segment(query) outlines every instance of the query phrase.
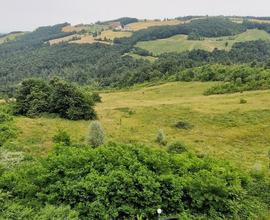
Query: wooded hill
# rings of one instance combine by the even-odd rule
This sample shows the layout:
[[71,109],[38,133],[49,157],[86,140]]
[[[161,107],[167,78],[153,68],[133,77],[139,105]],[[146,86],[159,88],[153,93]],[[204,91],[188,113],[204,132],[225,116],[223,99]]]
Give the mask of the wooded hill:
[[[249,18],[244,18],[242,23],[233,22],[232,18],[220,17],[207,17],[199,18],[189,17],[189,21],[187,18],[177,18],[184,23],[174,25],[151,27],[133,32],[131,37],[116,38],[113,43],[107,44],[102,42],[90,44],[63,43],[50,46],[47,41],[72,35],[76,32],[63,32],[63,28],[70,25],[67,23],[45,27],[41,27],[34,31],[18,37],[15,40],[0,44],[0,85],[1,93],[13,95],[16,86],[22,79],[34,77],[46,79],[57,76],[69,81],[84,85],[90,85],[98,87],[124,87],[133,85],[139,83],[161,79],[166,80],[185,69],[212,63],[220,63],[228,65],[233,64],[247,64],[255,61],[254,65],[267,68],[267,64],[270,56],[270,42],[266,41],[257,41],[239,42],[233,45],[231,51],[217,50],[210,52],[198,50],[180,53],[162,54],[154,58],[155,62],[151,62],[145,58],[153,56],[150,52],[134,46],[137,42],[165,38],[178,34],[184,34],[189,35],[194,38],[232,36],[244,32],[248,29],[260,29],[270,32],[270,24],[266,23],[255,22]],[[114,21],[99,23],[100,24],[106,24],[114,22],[119,22],[124,26],[131,23],[136,24],[137,19],[129,18],[123,18]],[[142,59],[135,59],[132,55],[137,55]]]

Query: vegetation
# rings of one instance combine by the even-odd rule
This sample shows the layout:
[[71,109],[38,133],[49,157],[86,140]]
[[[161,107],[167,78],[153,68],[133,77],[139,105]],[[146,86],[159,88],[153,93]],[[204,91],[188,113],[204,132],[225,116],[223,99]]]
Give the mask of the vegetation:
[[17,130],[15,126],[14,125],[14,119],[9,113],[8,109],[2,106],[0,106],[0,148],[7,142],[12,139],[16,138],[17,134]]
[[214,49],[225,50],[230,50],[235,43],[239,42],[243,42],[257,40],[261,40],[270,41],[270,35],[263,30],[259,30],[253,29],[240,34],[233,36],[228,37],[208,38],[191,38],[186,35],[176,35],[172,37],[164,39],[150,41],[140,42],[135,45],[156,55],[164,53],[173,52],[178,52],[178,53],[186,51],[190,51],[198,49],[209,51],[213,51]]
[[166,145],[167,143],[166,136],[163,131],[162,129],[159,129],[157,133],[156,140],[157,143],[161,145]]
[[97,147],[103,145],[105,141],[105,133],[100,123],[101,122],[96,121],[92,121],[89,128],[88,143],[89,145],[93,147]]
[[208,95],[215,94],[233,93],[244,91],[264,89],[270,89],[270,70],[266,67],[255,67],[247,65],[225,65],[215,64],[213,65],[208,65],[194,68],[190,69],[180,72],[177,76],[178,80],[189,81],[195,80],[204,81],[224,81],[224,84],[217,85],[209,89],[204,93]]
[[[141,21],[131,18],[124,18],[92,25],[81,25],[71,26],[67,23],[38,29],[33,32],[26,33],[0,45],[0,101],[0,219],[157,219],[157,208],[163,209],[161,218],[171,216],[181,219],[269,219],[270,200],[269,151],[270,113],[269,109],[270,63],[269,19],[242,17],[201,17],[194,16],[169,20]],[[200,47],[190,51],[178,51],[170,53],[150,52],[137,46],[142,40],[148,43],[166,41],[170,37],[175,40],[180,35],[185,35],[185,43],[200,42]],[[215,49],[201,50],[202,45],[211,41],[223,45]],[[104,34],[111,34],[111,38],[97,39]],[[115,39],[116,33],[126,38]],[[55,41],[62,42],[56,45],[50,45]],[[78,44],[90,41],[94,44]],[[132,30],[137,25],[138,31]]]
[[[1,200],[1,218],[18,218],[23,216],[28,219],[40,219],[40,216],[54,216],[67,219],[135,219],[137,215],[152,219],[156,217],[156,210],[159,206],[164,210],[163,215],[178,215],[182,219],[185,215],[189,218],[213,219],[222,218],[233,219],[254,218],[263,216],[267,206],[263,201],[264,191],[270,188],[259,189],[259,184],[254,184],[251,176],[236,169],[227,164],[216,161],[209,158],[199,158],[191,153],[169,154],[164,151],[141,146],[131,146],[112,144],[103,147],[94,149],[85,147],[58,148],[46,158],[26,162],[16,169],[3,172],[0,178]],[[258,187],[255,196],[252,192],[254,187]]]
[[74,120],[87,119],[93,119],[97,116],[93,108],[94,102],[91,98],[87,97],[79,90],[74,86],[57,78],[50,80],[49,84],[41,80],[31,79],[23,81],[21,85],[18,90],[18,93],[16,97],[15,113],[19,115],[33,116],[37,116],[43,113],[52,113],[57,114],[61,117]]
[[245,31],[246,27],[240,24],[235,23],[226,18],[218,17],[213,17],[215,18],[210,17],[210,18],[201,19],[197,19],[190,22],[191,23],[177,25],[173,26],[168,26],[154,27],[142,30],[136,32],[129,38],[115,39],[115,43],[123,44],[128,45],[133,45],[140,41],[146,41],[167,38],[179,34],[184,34],[188,35],[192,33],[196,33],[199,37],[214,37],[229,36],[241,33]]

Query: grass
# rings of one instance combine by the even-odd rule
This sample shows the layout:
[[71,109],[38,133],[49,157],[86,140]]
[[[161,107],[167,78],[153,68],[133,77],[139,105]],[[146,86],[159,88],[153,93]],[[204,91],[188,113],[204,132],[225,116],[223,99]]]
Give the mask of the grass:
[[[136,46],[149,51],[156,55],[167,52],[179,52],[190,51],[194,49],[201,49],[209,51],[213,51],[216,48],[221,49],[230,50],[233,44],[238,42],[242,42],[256,40],[270,40],[270,34],[262,30],[252,29],[254,30],[247,30],[246,32],[233,36],[228,37],[210,38],[206,38],[203,40],[188,40],[186,35],[176,35],[172,37],[165,39],[151,41],[139,42]],[[226,42],[229,44],[226,46]]]
[[126,26],[132,31],[137,31],[142,29],[146,29],[150,27],[157,26],[175,25],[177,25],[183,23],[182,21],[174,19],[170,20],[161,21],[155,20],[146,20],[133,23],[132,23]]
[[107,31],[103,31],[97,38],[101,38],[103,41],[106,37],[106,39],[114,41],[113,40],[116,38],[130,37],[132,34],[131,32],[121,31],[105,30]]
[[49,44],[52,45],[63,43],[72,41],[74,38],[79,37],[79,35],[77,34],[73,34],[75,35],[72,35],[56,39],[51,40],[50,39]]
[[9,41],[13,41],[14,40],[18,37],[24,34],[25,33],[11,33],[13,34],[9,34],[2,37],[0,37],[0,44],[5,43]]
[[65,32],[74,32],[78,33],[79,32],[84,31],[88,33],[100,32],[104,30],[107,30],[109,27],[105,25],[91,24],[93,25],[85,25],[81,24],[83,25],[79,25],[73,26],[69,25],[63,28],[62,31]]
[[[107,141],[114,141],[126,143],[138,142],[156,146],[155,139],[158,129],[163,129],[167,137],[169,143],[179,140],[184,142],[194,151],[198,153],[228,160],[240,167],[250,169],[260,167],[266,170],[269,162],[267,154],[269,149],[270,137],[270,111],[269,107],[270,97],[269,91],[256,91],[226,95],[203,96],[202,93],[215,83],[193,83],[169,83],[150,87],[136,88],[127,91],[103,93],[102,96],[103,102],[96,107],[99,119],[104,127],[107,135]],[[80,143],[84,143],[88,128],[89,121],[72,121],[56,118],[45,118],[31,119],[24,117],[16,117],[16,123],[21,131],[17,140],[17,144],[22,150],[35,155],[46,155],[52,148],[52,138],[59,128],[65,129],[71,136],[74,142]],[[193,126],[189,129],[179,129],[174,126],[179,122],[183,121]],[[246,104],[240,104],[240,99],[248,100]]]
[[128,55],[134,58],[135,59],[142,59],[147,60],[151,62],[154,62],[158,59],[156,57],[150,56],[143,56],[136,54],[135,54],[131,52],[124,55]]

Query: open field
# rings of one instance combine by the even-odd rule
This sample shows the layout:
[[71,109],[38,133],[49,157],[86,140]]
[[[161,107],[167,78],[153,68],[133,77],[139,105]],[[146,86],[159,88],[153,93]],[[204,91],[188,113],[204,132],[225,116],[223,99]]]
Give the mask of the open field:
[[157,60],[157,58],[152,56],[143,56],[136,54],[135,54],[131,52],[129,53],[124,54],[127,55],[128,55],[134,58],[135,59],[142,59],[147,60],[151,62],[153,62]]
[[63,43],[72,41],[77,38],[80,38],[80,35],[76,34],[75,34],[73,35],[72,35],[56,39],[51,40],[50,39],[49,44],[52,45]]
[[106,39],[110,40],[114,40],[116,38],[130,37],[132,34],[131,32],[121,31],[105,30],[107,31],[104,31],[100,34],[102,35],[97,36],[97,38],[101,38],[102,40]]
[[79,32],[84,31],[89,33],[100,32],[104,30],[107,30],[108,28],[108,26],[104,25],[93,24],[91,25],[85,25],[81,24],[83,25],[70,26],[72,25],[67,26],[62,29],[63,32],[74,32],[78,33]]
[[[176,35],[172,37],[164,39],[157,40],[151,41],[139,42],[136,46],[147,50],[151,52],[156,55],[167,52],[179,52],[190,51],[194,49],[201,49],[209,51],[213,51],[215,48],[227,50],[230,50],[233,44],[238,42],[242,42],[256,40],[270,40],[270,34],[264,31],[255,29],[253,30],[249,30],[243,33],[233,36],[228,37],[210,38],[206,38],[203,40],[188,40],[186,35]],[[228,44],[226,47],[226,42]]]
[[132,31],[137,31],[142,29],[146,29],[150,27],[157,26],[175,25],[177,25],[183,23],[182,21],[174,19],[170,20],[160,21],[150,20],[142,21],[134,23],[132,23],[126,26]]
[[[116,92],[106,93],[102,94],[103,102],[96,107],[100,119],[107,133],[107,141],[114,141],[127,143],[138,142],[155,146],[155,137],[158,129],[163,129],[166,134],[169,143],[178,140],[185,142],[192,150],[202,154],[210,155],[222,159],[230,160],[237,165],[243,168],[253,169],[255,167],[265,169],[268,165],[268,154],[270,139],[270,95],[269,91],[257,91],[240,93],[228,95],[202,96],[202,93],[215,83],[171,83],[150,87],[135,88],[129,91]],[[19,146],[21,146],[21,150],[26,151],[35,155],[43,155],[50,151],[52,144],[52,138],[58,129],[64,129],[71,134],[73,141],[79,143],[84,143],[88,128],[89,121],[70,121],[62,119],[44,118],[32,119],[24,117],[16,117],[16,123],[21,131],[17,140]],[[174,126],[178,121],[186,122],[192,125],[193,129],[178,129]],[[247,100],[247,104],[240,104],[241,97]]]
[[15,34],[11,33],[13,34],[9,34],[2,37],[0,37],[0,44],[5,43],[9,41],[13,41],[14,40],[18,37],[24,34],[25,33],[13,33]]

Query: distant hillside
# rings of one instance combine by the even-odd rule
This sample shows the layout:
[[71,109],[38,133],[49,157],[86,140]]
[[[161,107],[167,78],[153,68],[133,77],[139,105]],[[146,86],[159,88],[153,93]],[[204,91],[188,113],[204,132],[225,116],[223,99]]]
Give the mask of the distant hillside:
[[213,51],[215,49],[226,50],[230,50],[234,44],[238,42],[242,42],[258,40],[263,40],[270,41],[270,34],[262,30],[253,29],[234,36],[230,36],[214,38],[205,38],[196,40],[189,40],[187,35],[176,35],[169,38],[151,41],[140,42],[136,44],[136,46],[146,50],[156,55],[169,52],[180,52],[189,51],[193,50],[198,49],[209,51]]
[[[175,19],[137,21],[133,19],[119,19],[108,22],[101,22],[87,25],[81,24],[72,26],[68,23],[38,28],[35,31],[14,36],[12,40],[7,41],[4,37],[0,37],[0,71],[0,92],[14,94],[16,85],[26,78],[37,77],[46,79],[57,76],[82,85],[90,85],[101,88],[108,87],[123,87],[159,79],[167,80],[182,70],[211,63],[247,63],[254,62],[262,66],[267,64],[270,59],[270,44],[269,40],[270,24],[266,23],[259,23],[243,17],[186,17]],[[177,52],[170,54],[163,54],[166,52]]]

